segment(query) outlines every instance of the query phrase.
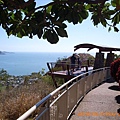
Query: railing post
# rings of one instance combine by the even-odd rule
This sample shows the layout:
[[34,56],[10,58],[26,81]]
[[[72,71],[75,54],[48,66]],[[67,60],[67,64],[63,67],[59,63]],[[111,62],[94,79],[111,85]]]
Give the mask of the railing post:
[[52,71],[48,62],[47,65],[51,74],[51,76],[53,80],[55,87],[58,88],[58,86],[55,80],[55,78],[53,74],[52,75]]
[[68,64],[67,65],[67,71],[69,76],[70,74],[69,68],[70,68]]

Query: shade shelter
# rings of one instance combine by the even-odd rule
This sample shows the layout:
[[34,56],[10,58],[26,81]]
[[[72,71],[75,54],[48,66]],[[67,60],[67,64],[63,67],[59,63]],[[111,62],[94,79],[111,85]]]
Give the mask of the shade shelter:
[[[81,44],[74,46],[74,51],[75,51],[81,48],[88,48],[87,52],[88,51],[89,51],[95,48],[99,49],[99,51],[100,52],[96,53],[94,65],[94,69],[100,68],[105,66],[108,67],[109,67],[111,63],[114,59],[114,53],[111,52],[116,51],[120,51],[120,48],[109,47],[101,46],[96,45],[87,43],[82,43],[84,44]],[[108,55],[107,56],[106,61],[104,66],[104,53],[101,52],[110,52],[106,54]]]

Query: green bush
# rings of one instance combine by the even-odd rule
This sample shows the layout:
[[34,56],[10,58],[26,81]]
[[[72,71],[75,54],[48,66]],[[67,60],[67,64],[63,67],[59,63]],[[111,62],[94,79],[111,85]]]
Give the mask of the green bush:
[[120,77],[117,76],[120,76],[119,74],[120,72],[119,73],[120,68],[119,70],[120,64],[120,58],[116,60],[114,60],[111,64],[111,70],[110,68],[111,72],[111,76],[115,79],[113,80],[116,80],[118,83],[120,79]]

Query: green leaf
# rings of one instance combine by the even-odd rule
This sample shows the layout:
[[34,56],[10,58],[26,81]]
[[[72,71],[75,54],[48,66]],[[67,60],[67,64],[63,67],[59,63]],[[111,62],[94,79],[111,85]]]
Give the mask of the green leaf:
[[120,13],[118,13],[113,17],[112,22],[115,24],[113,25],[119,24],[120,20]]
[[112,15],[116,13],[116,11],[114,10],[109,10],[108,12],[107,10],[107,14]]
[[83,9],[80,13],[81,17],[84,19],[86,19],[88,16],[88,12],[84,10],[83,12]]
[[112,6],[115,7],[116,7],[116,0],[112,0],[111,3]]
[[103,26],[106,27],[107,21],[103,18],[100,19]]
[[66,30],[62,29],[64,28],[59,28],[55,27],[55,29],[57,32],[59,36],[64,37],[68,37]]
[[64,23],[63,22],[61,27],[63,28],[67,28],[67,25]]
[[32,28],[33,35],[39,34],[38,33],[39,30],[37,26],[36,28]]
[[51,4],[49,7],[48,5],[46,12],[49,13],[51,12],[52,6]]
[[52,44],[56,44],[59,40],[58,36],[54,30],[53,32],[53,39],[51,43]]
[[22,15],[21,11],[16,11],[15,15],[14,16],[14,21],[15,19],[18,20],[22,20]]
[[59,22],[61,21],[56,21],[52,23],[54,23],[54,24],[62,28],[66,28],[68,26],[64,23]]
[[29,13],[28,8],[24,8],[26,9],[23,9],[20,11],[24,12],[25,16],[26,15]]
[[97,15],[93,15],[91,19],[93,19],[93,22],[95,26],[99,24],[97,23],[100,23],[100,21]]
[[114,31],[117,32],[120,30],[116,27],[114,27]]
[[58,36],[54,30],[50,30],[46,31],[46,35],[45,33],[48,43],[49,42],[52,44],[56,44],[59,40]]
[[60,6],[59,11],[58,9],[58,13],[55,12],[57,16],[57,17],[62,18],[64,18],[65,19],[67,14],[69,14],[70,10],[69,12],[68,7],[64,6],[66,7]]
[[22,38],[23,37],[19,31],[17,34],[17,37]]
[[33,19],[34,20],[39,23],[43,21],[44,19],[44,13],[41,11],[39,11],[35,13]]
[[112,31],[111,30],[111,27],[109,27],[108,32]]
[[4,4],[3,0],[0,0],[0,4]]
[[8,17],[7,19],[8,14],[6,10],[2,11],[0,13],[0,18],[2,23],[5,24],[8,22]]
[[54,13],[58,13],[58,10],[57,5],[53,5],[51,9],[51,12]]
[[9,14],[11,19],[14,20],[14,16],[15,17],[13,12],[12,12],[10,13]]
[[79,23],[82,23],[83,19],[79,13]]
[[72,18],[73,19],[71,15],[71,12],[69,12],[66,16],[65,18],[69,23],[72,22]]
[[6,30],[8,36],[10,36],[12,34],[12,30],[8,29],[9,30]]
[[38,31],[37,35],[39,39],[41,39],[43,32],[42,28],[39,28]]
[[94,11],[94,8],[89,8],[89,11],[92,12]]
[[88,10],[92,7],[90,6],[92,5],[88,4],[86,6],[85,4],[85,9]]
[[71,17],[73,24],[77,24],[79,21],[79,17],[78,13],[74,12],[71,13],[72,16]]
[[47,37],[47,32],[45,31],[43,35],[43,39],[47,39],[47,38],[46,35]]
[[27,7],[29,12],[34,10],[35,8],[36,2],[33,2]]

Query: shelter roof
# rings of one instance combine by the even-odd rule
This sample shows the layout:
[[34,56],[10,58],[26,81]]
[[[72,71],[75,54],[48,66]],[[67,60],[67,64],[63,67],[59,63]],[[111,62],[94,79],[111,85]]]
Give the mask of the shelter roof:
[[110,47],[100,46],[92,44],[86,43],[82,43],[84,44],[81,44],[74,46],[74,51],[75,51],[81,48],[88,48],[87,52],[88,51],[90,51],[90,50],[95,48],[99,49],[99,52],[109,52],[116,51],[120,51],[120,48],[116,48]]

